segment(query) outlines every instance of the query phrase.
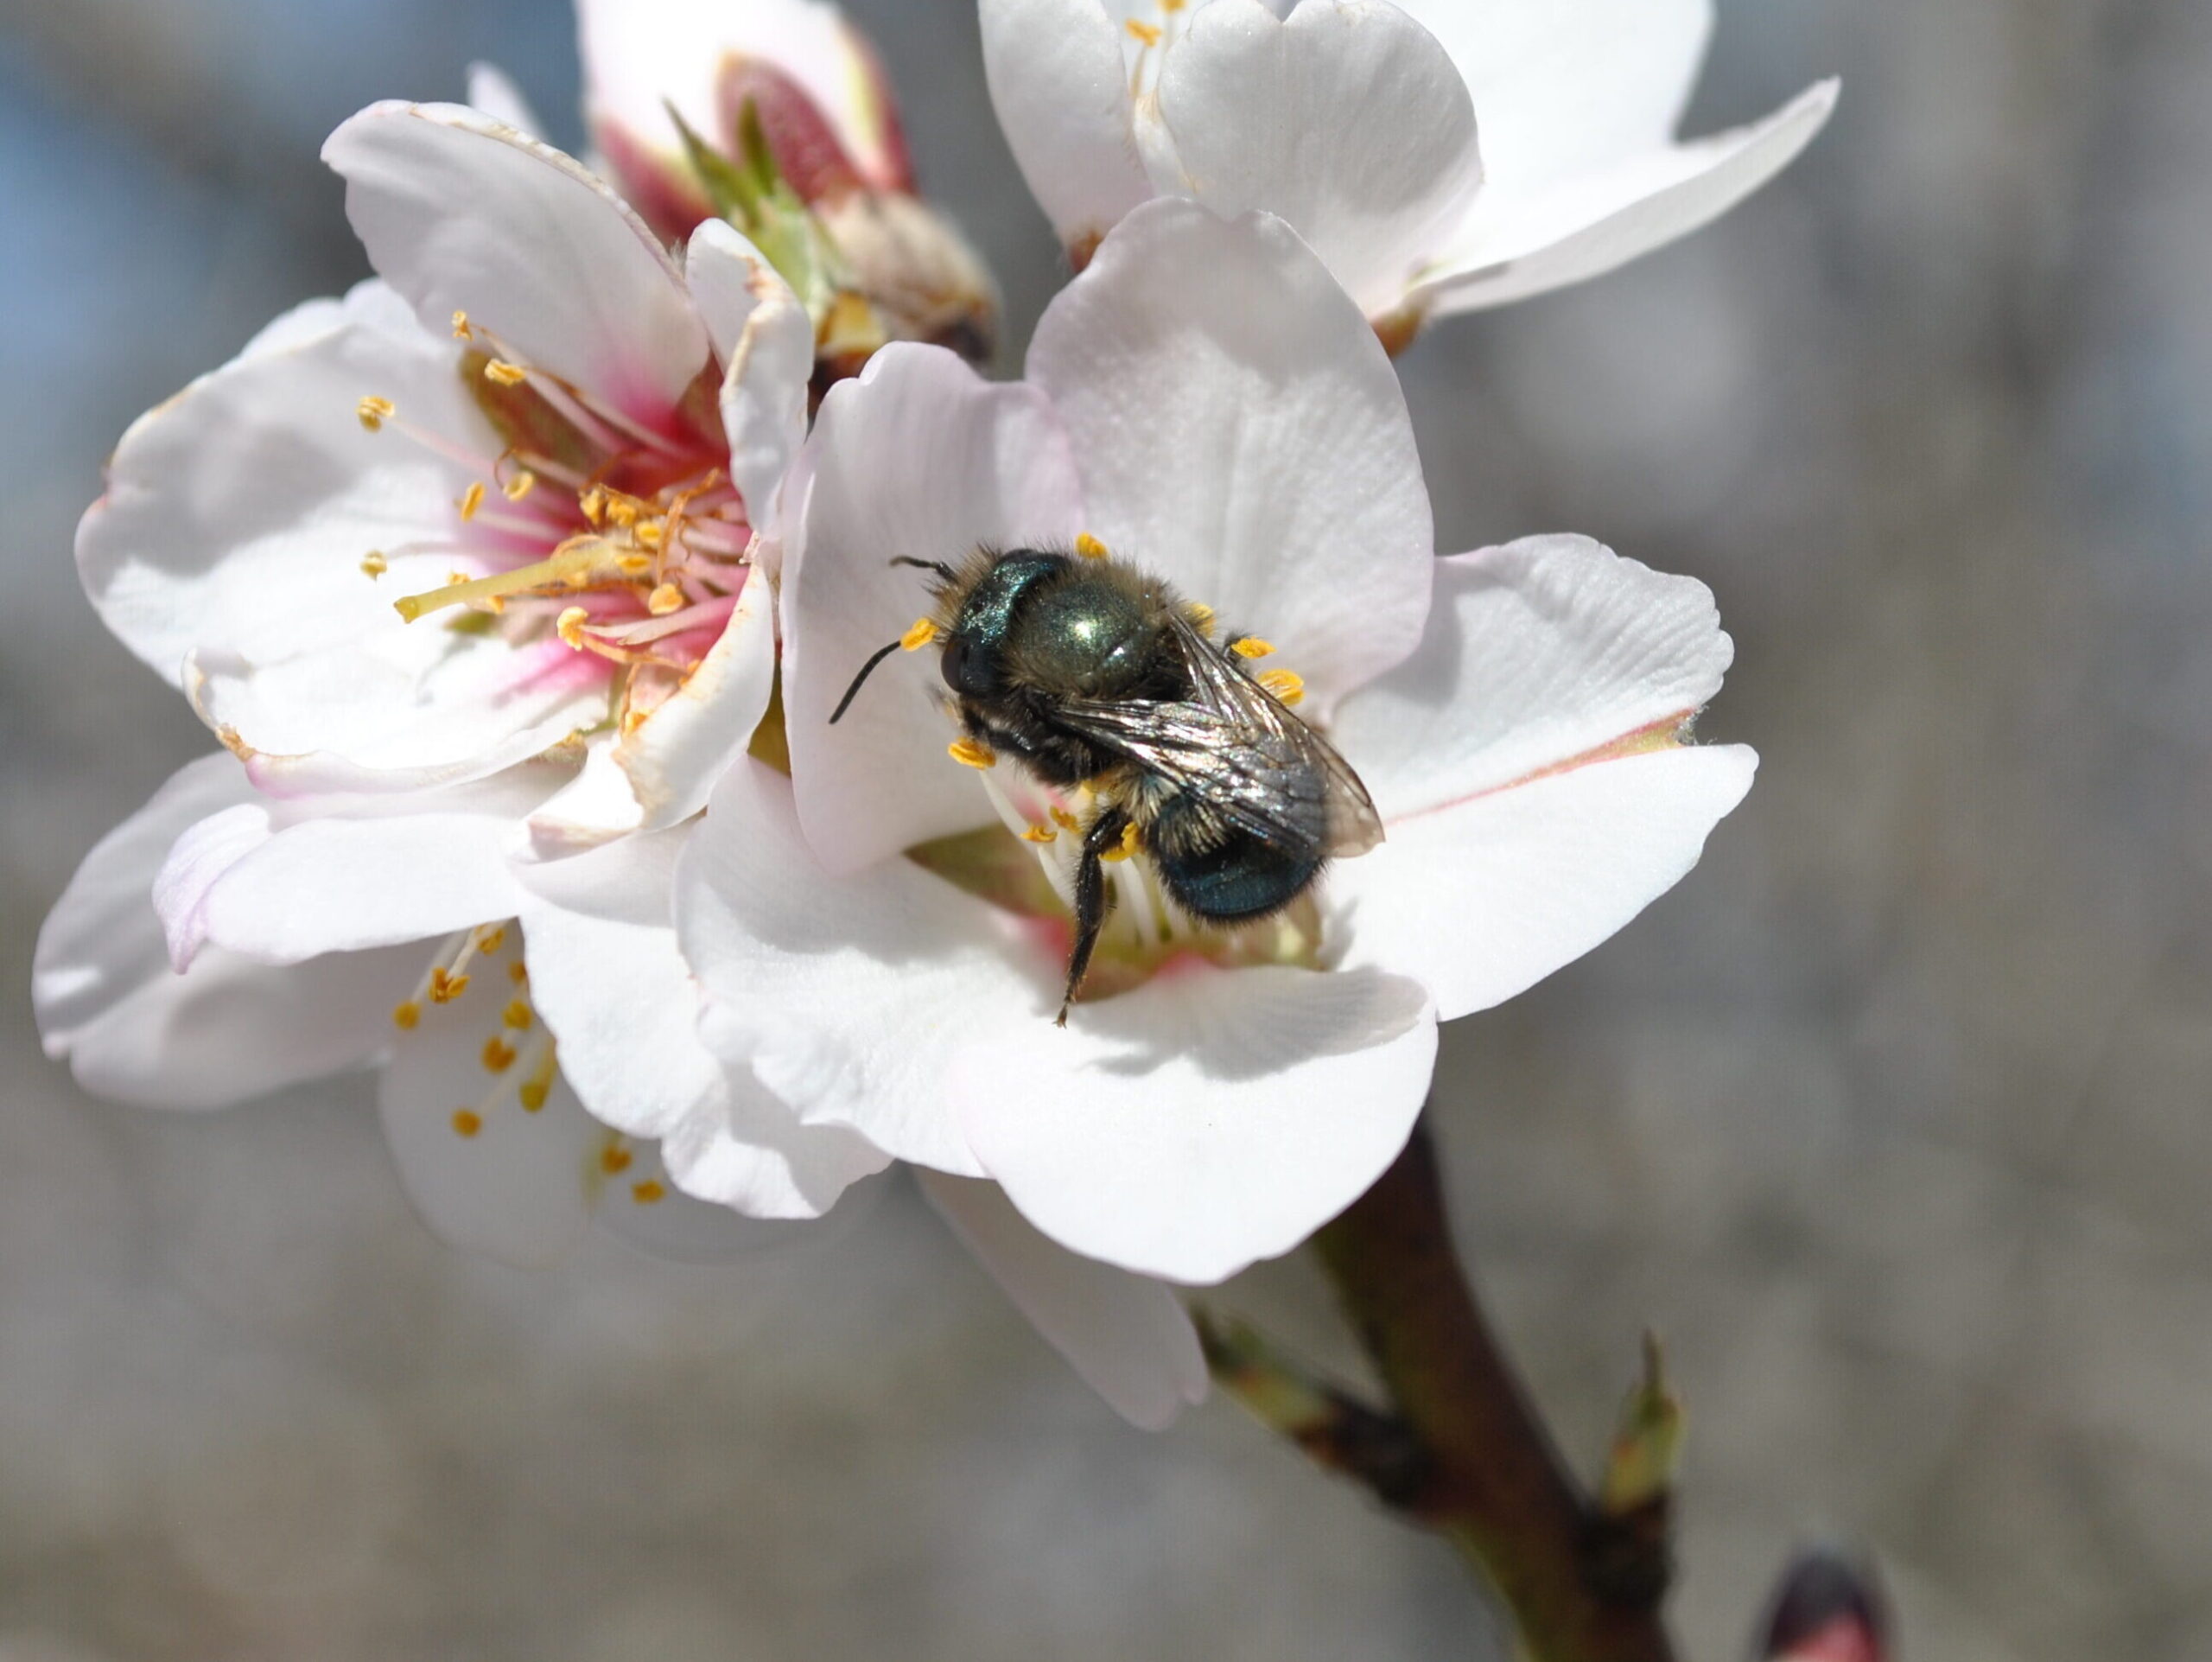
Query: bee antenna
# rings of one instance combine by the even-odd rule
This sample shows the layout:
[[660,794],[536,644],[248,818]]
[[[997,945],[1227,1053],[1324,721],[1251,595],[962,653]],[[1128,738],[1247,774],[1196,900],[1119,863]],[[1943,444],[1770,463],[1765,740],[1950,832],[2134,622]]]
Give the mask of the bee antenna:
[[903,641],[894,640],[873,654],[862,666],[829,719],[829,724],[835,725],[846,712],[870,674],[889,656],[901,648]]
[[957,575],[950,566],[942,562],[924,560],[908,557],[895,557],[888,563],[893,566],[910,566],[931,571],[946,583],[952,583],[957,582]]

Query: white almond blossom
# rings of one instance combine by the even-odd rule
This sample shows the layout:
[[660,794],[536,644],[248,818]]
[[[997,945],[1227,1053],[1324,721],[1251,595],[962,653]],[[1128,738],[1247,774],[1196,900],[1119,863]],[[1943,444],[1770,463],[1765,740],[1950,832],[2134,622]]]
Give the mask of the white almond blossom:
[[[1168,200],[1133,211],[1039,324],[1024,384],[988,385],[946,352],[899,345],[830,394],[786,489],[781,575],[790,775],[748,757],[730,770],[680,860],[677,914],[685,954],[706,989],[708,1044],[817,1126],[843,1125],[928,1173],[941,1206],[1001,1206],[967,1228],[983,1236],[1014,1212],[1069,1253],[1166,1282],[1207,1284],[1291,1247],[1361,1193],[1401,1149],[1428,1089],[1439,1023],[1506,999],[1605,939],[1691,869],[1710,828],[1743,797],[1755,767],[1748,749],[1686,744],[1688,723],[1718,690],[1732,650],[1702,584],[1659,575],[1577,537],[1549,537],[1439,560],[1413,435],[1390,363],[1360,313],[1287,226],[1263,214],[1233,222]],[[1236,935],[1198,929],[1165,904],[1141,857],[1113,867],[1121,902],[1084,998],[1057,1028],[1070,933],[1059,888],[1072,838],[1055,836],[1052,810],[1081,811],[1001,767],[956,766],[935,653],[894,653],[836,727],[829,717],[860,665],[929,606],[917,574],[891,559],[957,560],[972,548],[1106,548],[1274,647],[1270,686],[1323,730],[1363,779],[1388,828],[1382,847],[1332,868],[1313,905]],[[1159,1405],[1175,1396],[1187,1336],[1135,1281],[1117,1331],[1152,1333],[1154,1354],[1109,1385]],[[1098,1379],[1050,1292],[1030,1287],[1052,1335]]]
[[551,867],[517,869],[501,851],[509,825],[559,785],[559,770],[541,764],[422,795],[273,799],[256,790],[238,760],[220,753],[190,764],[89,855],[42,930],[34,965],[33,997],[49,1055],[67,1059],[85,1088],[115,1100],[156,1108],[213,1110],[336,1072],[376,1067],[381,1113],[404,1181],[429,1223],[449,1242],[520,1264],[550,1262],[594,1221],[658,1256],[709,1261],[811,1238],[822,1226],[778,1220],[814,1219],[885,1160],[851,1134],[804,1132],[766,1095],[704,1050],[696,1035],[697,996],[676,947],[668,897],[680,831],[632,837]]
[[766,707],[773,672],[772,596],[749,578],[753,513],[765,511],[804,428],[814,342],[807,315],[760,255],[726,224],[701,226],[681,267],[610,190],[566,157],[471,108],[378,105],[340,126],[324,154],[347,181],[348,213],[381,277],[339,302],[313,302],[275,322],[240,355],[134,424],[111,462],[108,494],[86,515],[77,542],[80,574],[104,620],[141,658],[177,685],[269,794],[415,792],[480,780],[549,752],[569,761],[571,780],[529,816],[540,842],[562,849],[673,825],[694,812]]
[[1425,317],[1501,304],[1601,274],[1715,219],[1788,164],[1827,119],[1838,87],[1822,81],[1760,122],[1691,142],[1675,137],[1713,28],[1709,0],[980,0],[986,66],[999,118],[1030,186],[1077,259],[1134,206],[1157,194],[1188,194],[1225,216],[1265,209],[1289,220],[1387,334],[1402,341]]

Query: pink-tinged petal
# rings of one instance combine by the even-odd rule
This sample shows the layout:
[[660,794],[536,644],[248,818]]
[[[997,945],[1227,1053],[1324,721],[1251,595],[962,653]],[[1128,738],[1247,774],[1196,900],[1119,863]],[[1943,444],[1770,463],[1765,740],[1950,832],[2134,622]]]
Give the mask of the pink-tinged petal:
[[[555,1263],[582,1237],[604,1187],[617,1177],[606,1169],[608,1148],[628,1151],[620,1138],[587,1116],[565,1083],[554,1078],[542,1098],[529,1088],[538,1074],[543,1035],[517,1035],[501,1021],[509,965],[519,961],[519,941],[512,929],[499,952],[476,962],[485,984],[446,1004],[427,1003],[414,1030],[401,1033],[378,1080],[382,1119],[404,1185],[428,1226],[453,1245],[526,1268]],[[502,1067],[487,1067],[487,1048],[503,1046],[490,1060],[506,1058]]]
[[1163,1430],[1208,1391],[1208,1369],[1190,1318],[1175,1296],[1161,1283],[1072,1253],[1034,1230],[994,1183],[925,1172],[918,1173],[925,1195],[1037,1330],[1115,1410],[1140,1429]]
[[1694,579],[1659,573],[1582,537],[1554,534],[1437,561],[1434,611],[1418,653],[1344,705],[1331,736],[1360,774],[1386,820],[1392,822],[1502,787],[1643,735],[1662,742],[1718,693],[1734,653],[1708,588]]
[[105,623],[151,668],[177,685],[188,654],[197,648],[266,665],[321,656],[401,630],[391,601],[417,576],[425,589],[444,581],[448,557],[395,557],[381,583],[360,569],[368,552],[450,538],[458,525],[453,505],[474,476],[466,466],[391,431],[365,433],[355,413],[364,396],[389,398],[409,420],[490,461],[499,443],[465,393],[451,341],[428,336],[390,290],[368,283],[340,302],[316,301],[266,328],[242,356],[133,423],[109,465],[107,494],[83,517],[75,549],[84,585]]
[[156,900],[178,961],[186,962],[203,940],[271,965],[296,964],[334,952],[353,952],[442,936],[513,912],[518,894],[503,852],[513,823],[542,799],[556,776],[550,769],[520,769],[492,781],[407,801],[374,798],[246,804],[206,821],[178,840],[156,884]]
[[81,1086],[97,1094],[139,1106],[197,1109],[221,1107],[364,1062],[386,1041],[392,1006],[410,991],[422,965],[415,949],[335,956],[289,970],[271,969],[213,947],[200,955],[188,975],[173,971],[151,895],[155,875],[175,840],[194,825],[235,806],[251,792],[235,761],[219,754],[182,768],[138,813],[93,848],[41,931],[33,965],[32,996],[48,1055],[68,1060]]
[[677,690],[633,728],[609,742],[595,742],[575,783],[539,809],[529,822],[532,840],[542,856],[553,856],[638,831],[656,831],[677,825],[702,808],[721,775],[745,752],[768,705],[775,673],[773,601],[767,582],[748,577],[719,639]]
[[805,436],[816,346],[814,327],[802,302],[756,247],[725,221],[713,219],[700,226],[690,241],[686,278],[726,369],[720,404],[730,451],[729,474],[755,526],[769,523],[782,480]]
[[926,572],[890,565],[893,557],[957,563],[978,546],[1069,545],[1081,526],[1078,486],[1065,441],[1043,396],[1032,387],[987,384],[949,351],[896,343],[877,353],[860,379],[835,386],[824,402],[785,503],[782,601],[785,716],[799,811],[809,839],[830,872],[852,872],[919,842],[989,822],[992,812],[975,780],[944,754],[957,731],[943,710],[938,652],[896,653],[879,667],[837,727],[829,718],[866,659],[933,608]]
[[[1324,972],[1273,967],[1222,970],[1194,962],[1120,997],[1078,1004],[1065,1031],[1020,1009],[960,1048],[944,1083],[972,1149],[1031,1223],[1069,1249],[1136,1272],[1208,1285],[1292,1249],[1365,1190],[1402,1147],[1428,1091],[1436,1045],[1435,1013],[1419,984],[1372,969]],[[982,1010],[969,1019],[978,1026],[999,1013]]]
[[981,17],[985,71],[993,105],[1023,175],[1065,245],[1088,247],[1154,193],[1131,136],[1131,86],[1119,26],[1095,0],[982,0]]
[[904,145],[892,99],[866,40],[833,6],[817,0],[748,0],[734,5],[708,0],[581,0],[578,8],[588,117],[604,143],[610,129],[624,134],[630,145],[680,158],[683,147],[667,106],[710,142],[727,142],[720,92],[727,73],[747,61],[765,65],[797,82],[827,116],[853,159],[880,189],[907,188]]
[[378,104],[344,123],[324,145],[324,160],[347,180],[347,213],[379,273],[412,304],[427,330],[446,331],[455,310],[464,311],[506,351],[649,421],[677,404],[709,357],[709,341],[677,270],[651,231],[607,186],[569,158],[465,105]]
[[518,84],[496,65],[480,61],[468,66],[466,102],[472,107],[522,134],[533,138],[543,138],[545,128]]
[[1711,0],[1396,0],[1401,9],[1433,34],[1454,60],[1473,98],[1486,168],[1492,183],[1505,189],[1536,184],[1669,142],[1689,99],[1713,26]]
[[1391,667],[1415,647],[1427,609],[1433,551],[1431,511],[1408,415],[1394,371],[1365,318],[1288,226],[1262,214],[1224,223],[1194,203],[1167,199],[1134,211],[1040,321],[1029,358],[1029,379],[1049,393],[1081,470],[1087,529],[1116,553],[1179,585],[1188,597],[1215,608],[1224,626],[1270,640],[1308,686],[1308,711],[1324,718],[1341,695]]
[[1329,881],[1329,908],[1347,935],[1346,965],[1373,965],[1415,978],[1431,990],[1440,1019],[1450,1020],[1507,1000],[1603,943],[1689,872],[1713,827],[1739,803],[1751,785],[1757,758],[1746,747],[1676,747],[1597,761],[1389,823],[1385,844],[1334,869]]
[[1047,1024],[1058,1000],[1045,954],[1020,954],[1010,920],[908,862],[887,859],[851,877],[830,874],[801,834],[789,782],[763,764],[747,759],[728,774],[684,852],[678,874],[677,917],[683,952],[707,996],[702,1034],[724,1061],[745,1068],[807,1124],[849,1125],[886,1154],[962,1175],[983,1176],[941,1095],[949,1057],[966,1035],[988,1030],[999,1009],[1018,1009]]
[[1815,137],[1834,109],[1840,83],[1831,80],[1815,85],[1789,105],[1760,122],[1687,144],[1656,147],[1528,188],[1501,182],[1484,194],[1437,265],[1423,273],[1414,300],[1433,312],[1447,314],[1503,304],[1603,274],[1718,219],[1785,168]]
[[529,894],[521,905],[534,1004],[559,1042],[562,1069],[594,1116],[635,1137],[661,1141],[675,1187],[759,1218],[806,1219],[826,1213],[851,1183],[886,1167],[888,1159],[843,1127],[808,1127],[759,1087],[747,1069],[731,1069],[705,1047],[698,1034],[700,993],[678,947],[672,903],[677,861],[690,832],[683,831],[632,837],[569,860],[521,869]]
[[1368,314],[1384,314],[1402,302],[1410,278],[1464,219],[1482,179],[1474,111],[1459,70],[1433,36],[1393,6],[1381,3],[1301,4],[1283,22],[1257,0],[1213,0],[1167,51],[1158,82],[1158,118],[1170,137],[1179,174],[1173,185],[1226,219],[1255,210],[1275,213],[1296,230]]

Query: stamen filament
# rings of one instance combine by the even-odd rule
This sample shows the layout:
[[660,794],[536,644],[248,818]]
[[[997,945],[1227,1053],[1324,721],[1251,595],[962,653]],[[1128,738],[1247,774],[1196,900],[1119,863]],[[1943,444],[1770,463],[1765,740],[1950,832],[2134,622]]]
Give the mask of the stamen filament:
[[396,601],[395,608],[409,623],[437,610],[560,585],[572,589],[583,588],[596,581],[622,581],[621,551],[598,537],[581,537],[564,545],[547,559],[507,571],[456,583]]

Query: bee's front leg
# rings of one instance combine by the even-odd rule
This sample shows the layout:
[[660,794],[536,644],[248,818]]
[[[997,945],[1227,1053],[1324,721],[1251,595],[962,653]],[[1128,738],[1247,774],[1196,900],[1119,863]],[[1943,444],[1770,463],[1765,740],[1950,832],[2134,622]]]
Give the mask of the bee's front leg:
[[1065,1027],[1070,1007],[1075,1003],[1113,900],[1104,881],[1103,855],[1123,845],[1130,822],[1128,815],[1120,807],[1105,806],[1085,832],[1075,881],[1075,935],[1069,962],[1065,994],[1055,1024]]

